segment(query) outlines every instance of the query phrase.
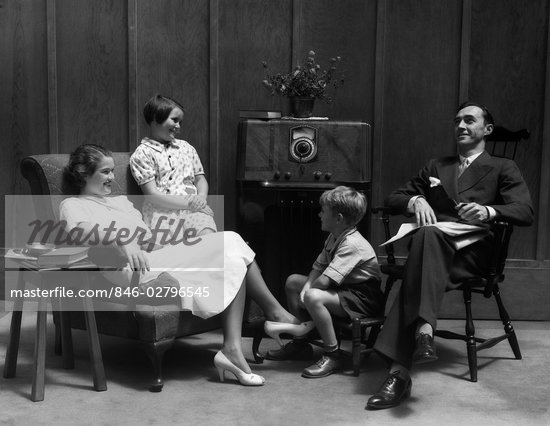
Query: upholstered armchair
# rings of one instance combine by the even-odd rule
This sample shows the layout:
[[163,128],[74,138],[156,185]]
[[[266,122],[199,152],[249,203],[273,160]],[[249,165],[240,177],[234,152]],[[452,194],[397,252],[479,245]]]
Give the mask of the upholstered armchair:
[[[162,371],[162,360],[165,352],[173,346],[175,339],[212,330],[220,327],[219,317],[214,317],[207,320],[194,316],[188,311],[181,311],[173,306],[148,306],[137,303],[129,310],[122,300],[118,307],[114,301],[110,301],[109,311],[99,311],[95,313],[99,333],[139,341],[152,362],[154,375],[150,390],[154,392],[160,392],[163,386]],[[32,195],[62,195],[62,172],[69,159],[69,154],[48,154],[25,157],[21,162],[21,173],[29,183]],[[130,152],[114,152],[113,156],[115,163],[115,179],[112,185],[112,195],[125,194],[129,196],[142,194],[132,176],[129,167]],[[72,354],[71,328],[85,329],[85,320],[81,312],[69,312],[67,316],[71,327],[65,331],[64,342],[69,342],[69,347],[61,348],[61,333],[59,316],[54,314],[54,319],[56,326],[56,351],[58,355],[63,350],[69,350]],[[48,217],[58,217],[58,205],[60,197],[52,197],[52,202],[39,207],[53,210],[47,213]]]

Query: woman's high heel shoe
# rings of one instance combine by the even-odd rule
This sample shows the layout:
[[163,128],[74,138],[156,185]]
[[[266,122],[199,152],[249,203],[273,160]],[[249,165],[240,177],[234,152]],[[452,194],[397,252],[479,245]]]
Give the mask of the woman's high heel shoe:
[[246,373],[235,365],[220,351],[218,351],[214,358],[214,364],[218,371],[221,382],[224,382],[225,376],[224,377],[225,371],[229,371],[235,375],[241,385],[250,386],[260,386],[264,385],[265,381],[264,377],[256,374],[250,373]]
[[315,328],[313,321],[308,321],[297,324],[285,323],[270,321],[265,321],[264,326],[264,330],[267,335],[276,340],[279,345],[283,347],[283,343],[280,337],[281,334],[289,334],[295,337],[300,337],[304,336],[308,333]]

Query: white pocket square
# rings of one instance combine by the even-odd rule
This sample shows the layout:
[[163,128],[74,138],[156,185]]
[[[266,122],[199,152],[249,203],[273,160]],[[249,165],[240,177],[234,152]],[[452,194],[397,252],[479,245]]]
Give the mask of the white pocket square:
[[438,179],[434,177],[429,177],[430,185],[430,187],[434,187],[439,186],[441,185],[441,181]]

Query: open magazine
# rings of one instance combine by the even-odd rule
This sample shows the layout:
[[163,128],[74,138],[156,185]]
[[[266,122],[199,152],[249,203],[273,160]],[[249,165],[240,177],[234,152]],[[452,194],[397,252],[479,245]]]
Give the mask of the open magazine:
[[[478,241],[487,235],[488,231],[487,228],[458,222],[439,222],[432,224],[423,226],[432,226],[436,227],[446,234],[456,249],[459,250]],[[391,238],[379,246],[384,246],[394,242],[408,235],[413,233],[420,228],[416,223],[403,223],[396,234]]]

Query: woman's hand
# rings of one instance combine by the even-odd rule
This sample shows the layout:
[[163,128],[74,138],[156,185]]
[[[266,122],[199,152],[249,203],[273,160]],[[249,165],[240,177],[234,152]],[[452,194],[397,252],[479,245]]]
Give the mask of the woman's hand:
[[132,270],[136,270],[143,273],[150,270],[149,262],[144,251],[141,250],[140,246],[135,243],[129,243],[131,244],[118,245],[118,247],[126,257],[130,266]]
[[200,211],[207,207],[207,203],[205,197],[198,195],[189,195],[187,200],[188,202],[188,209],[194,212]]

